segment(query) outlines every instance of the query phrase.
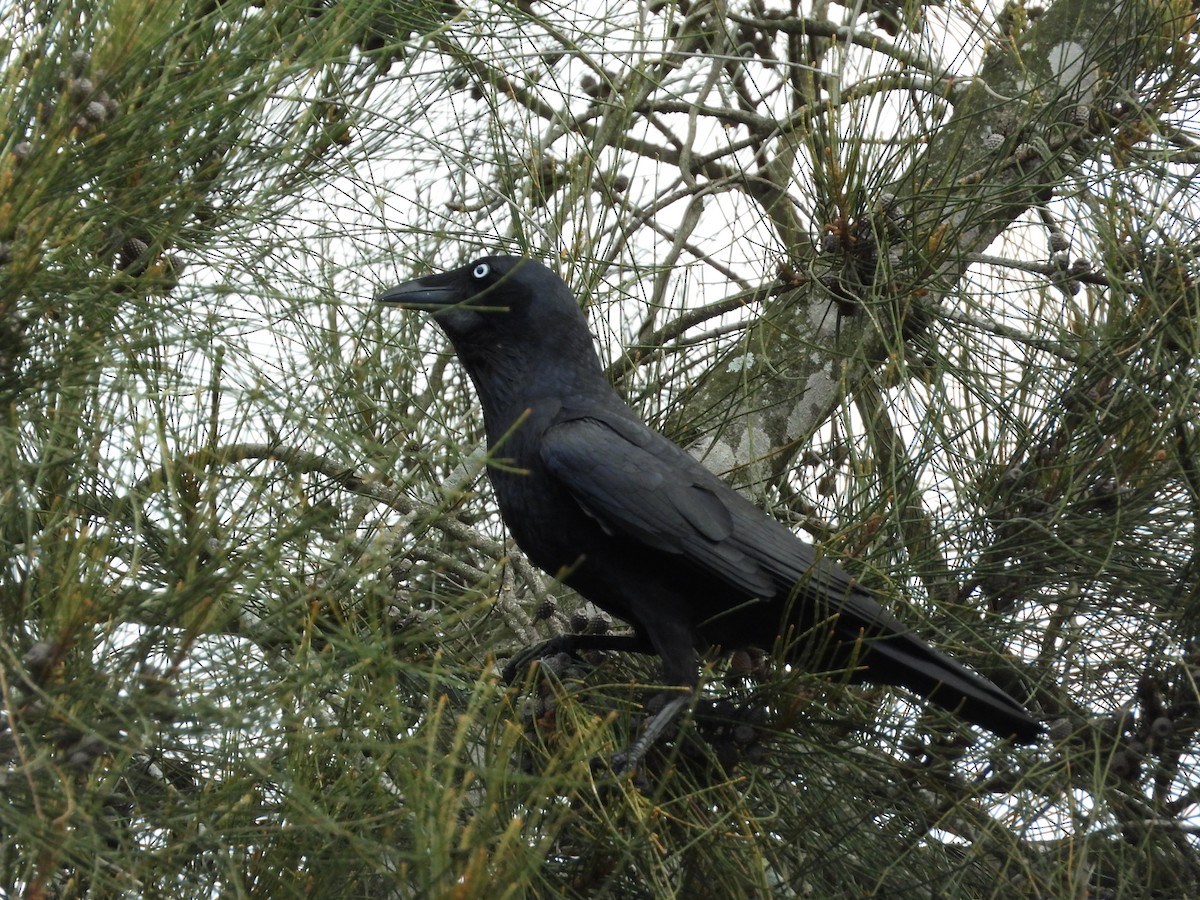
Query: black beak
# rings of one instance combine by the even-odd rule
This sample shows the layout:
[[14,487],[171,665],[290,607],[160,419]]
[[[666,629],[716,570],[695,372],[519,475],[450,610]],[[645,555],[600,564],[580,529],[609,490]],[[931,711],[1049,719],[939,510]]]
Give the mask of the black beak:
[[409,281],[384,291],[376,297],[376,302],[408,308],[420,309],[445,306],[460,302],[464,299],[460,288],[442,282],[442,276],[436,275]]

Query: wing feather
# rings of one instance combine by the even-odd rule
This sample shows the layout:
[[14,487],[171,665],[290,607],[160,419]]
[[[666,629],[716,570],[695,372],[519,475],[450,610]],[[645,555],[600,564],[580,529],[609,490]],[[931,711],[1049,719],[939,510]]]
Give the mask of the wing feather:
[[607,533],[624,535],[658,551],[683,558],[722,579],[741,592],[770,597],[778,591],[775,578],[759,561],[739,550],[733,542],[736,519],[722,493],[730,490],[718,481],[710,483],[706,471],[681,450],[667,443],[683,459],[665,460],[651,450],[646,436],[659,437],[648,429],[623,427],[626,423],[587,417],[566,420],[549,428],[543,436],[540,455],[548,471]]
[[962,707],[964,714],[1000,734],[1016,734],[1024,740],[1035,740],[1041,728],[1024,709],[993,684],[931,648],[885,609],[837,564],[818,560],[814,548],[719,480],[682,450],[639,422],[602,413],[566,419],[547,430],[542,441],[542,461],[550,473],[608,534],[626,536],[664,553],[678,556],[730,586],[729,612],[752,598],[781,599],[797,588],[800,617],[814,623],[836,615],[834,631],[851,644],[861,636],[871,640],[870,663],[875,680],[908,686],[950,708]]
[[607,533],[625,535],[659,551],[679,556],[726,583],[739,594],[767,598],[785,595],[802,580],[820,578],[820,587],[809,594],[830,601],[827,610],[812,610],[816,614],[848,613],[851,628],[870,623],[888,628],[901,626],[872,599],[854,587],[849,575],[837,566],[818,562],[813,548],[721,481],[680,448],[639,422],[615,416],[592,415],[566,419],[548,429],[542,438],[541,457],[548,471]]

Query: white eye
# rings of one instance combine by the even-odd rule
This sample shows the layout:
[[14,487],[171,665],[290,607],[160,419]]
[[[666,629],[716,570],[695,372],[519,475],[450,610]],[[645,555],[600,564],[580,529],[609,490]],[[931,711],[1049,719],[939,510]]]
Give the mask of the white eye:
[[490,268],[488,264],[484,263],[479,263],[472,271],[472,276],[477,279],[483,279],[489,274]]

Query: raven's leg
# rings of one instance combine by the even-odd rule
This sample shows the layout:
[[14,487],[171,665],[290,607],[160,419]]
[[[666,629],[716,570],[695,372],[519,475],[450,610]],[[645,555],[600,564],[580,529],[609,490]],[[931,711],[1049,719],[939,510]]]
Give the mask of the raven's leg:
[[683,616],[675,618],[664,617],[647,629],[651,641],[662,659],[664,680],[667,684],[676,685],[685,690],[667,700],[663,707],[649,719],[639,736],[626,751],[615,754],[612,761],[613,769],[618,774],[624,774],[633,770],[656,742],[691,703],[698,684],[699,662],[695,637]]
[[627,750],[614,754],[611,761],[613,771],[619,776],[633,771],[657,741],[692,701],[692,688],[669,699],[660,710],[649,719],[638,738],[633,742]]
[[510,658],[500,673],[505,684],[511,684],[520,672],[535,660],[561,653],[575,654],[581,651],[616,651],[647,654],[654,654],[655,650],[648,640],[637,634],[618,635],[606,634],[568,634],[555,637],[526,649]]

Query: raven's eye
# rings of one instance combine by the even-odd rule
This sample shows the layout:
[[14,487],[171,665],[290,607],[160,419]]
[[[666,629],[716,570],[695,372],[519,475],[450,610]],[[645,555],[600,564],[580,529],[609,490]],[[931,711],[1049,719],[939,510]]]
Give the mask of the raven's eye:
[[475,266],[472,272],[473,277],[477,279],[483,279],[490,273],[490,267],[485,263],[480,263]]

